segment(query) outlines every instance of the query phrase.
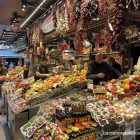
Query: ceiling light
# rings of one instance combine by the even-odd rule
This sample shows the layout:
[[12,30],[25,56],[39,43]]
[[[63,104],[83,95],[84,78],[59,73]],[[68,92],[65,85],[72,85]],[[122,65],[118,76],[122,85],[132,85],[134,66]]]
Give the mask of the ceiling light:
[[43,0],[40,4],[32,13],[21,25],[20,27],[22,28],[32,17],[39,9],[46,1],[47,0]]

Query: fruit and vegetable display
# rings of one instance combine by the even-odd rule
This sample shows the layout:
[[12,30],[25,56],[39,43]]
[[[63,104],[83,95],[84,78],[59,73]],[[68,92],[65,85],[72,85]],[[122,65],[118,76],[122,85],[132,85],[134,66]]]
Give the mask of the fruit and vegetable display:
[[20,82],[23,80],[23,75],[22,77],[23,73],[23,70],[24,72],[23,67],[20,67],[18,66],[12,69],[9,69],[7,75],[5,76],[0,75],[0,83],[2,84],[6,81]]
[[8,80],[8,77],[6,76],[0,76],[0,83],[2,83],[7,80]]
[[22,81],[23,82],[8,81],[3,84],[2,88],[2,92],[5,94],[9,104],[12,109],[14,113],[18,113],[29,108],[34,105],[44,102],[50,98],[50,97],[57,96],[64,94],[75,88],[78,89],[80,89],[86,86],[86,68],[85,68],[80,71],[75,69],[74,68],[74,73],[68,72],[70,73],[64,74],[57,74],[48,78],[45,80],[40,80],[35,82],[33,77],[27,79]]
[[24,68],[20,66],[18,66],[14,68],[8,70],[8,74],[11,75],[15,75],[21,73],[22,74],[24,70]]
[[108,82],[103,86],[94,86],[94,93],[96,94],[96,98],[103,100],[101,99],[117,98],[121,98],[130,97],[134,95],[135,94],[139,94],[140,88],[140,76],[138,75],[129,75],[129,76],[121,80],[116,80],[114,79]]
[[134,66],[134,73],[132,74],[136,75],[140,75],[140,58],[139,58],[137,63],[138,64]]
[[[32,139],[41,140],[48,139],[53,140],[51,139],[58,140],[76,140],[83,139],[94,140],[99,138],[101,137],[97,134],[97,130],[98,131],[102,132],[102,129],[108,128],[108,131],[115,130],[119,131],[119,125],[125,124],[125,122],[130,122],[134,120],[139,118],[140,114],[140,102],[139,100],[140,96],[137,94],[130,98],[125,98],[121,100],[118,97],[118,100],[96,100],[94,94],[94,93],[89,92],[86,90],[82,90],[75,93],[69,94],[71,95],[66,95],[59,98],[50,100],[46,104],[41,106],[35,117],[36,120],[39,120],[40,116],[42,116],[47,119],[43,121],[42,125],[38,126],[38,122],[34,124],[30,122],[37,122],[35,121],[30,121],[21,128],[21,131],[23,135],[27,140],[29,138]],[[51,124],[53,124],[60,132],[52,136],[50,129],[52,129]],[[58,138],[58,134],[61,134],[60,138]],[[39,133],[39,132],[43,132],[44,133]],[[44,128],[46,128],[45,132]],[[37,125],[38,127],[35,126]]]
[[49,98],[47,97],[51,96],[55,94],[58,94],[59,92],[63,92],[67,90],[69,90],[75,87],[82,86],[82,81],[84,82],[86,79],[86,70],[82,70],[81,72],[70,74],[69,75],[61,74],[52,76],[47,79],[43,81],[38,81],[32,84],[30,89],[25,92],[24,97],[24,98],[30,102],[33,100],[34,100],[39,97],[43,97],[44,99],[44,97]]
[[29,78],[25,80],[21,81],[23,82],[11,81],[5,81],[2,86],[2,92],[5,96],[6,99],[9,105],[12,109],[14,113],[17,113],[27,109],[28,107],[29,109],[29,104],[23,97],[23,95],[28,88],[30,88],[30,83],[31,85],[34,81],[34,78],[32,77],[30,78]]
[[51,139],[60,140],[68,140],[68,136],[64,133],[62,131],[55,123],[52,123],[49,116],[45,115],[46,116],[37,116],[33,117],[30,121],[21,128],[21,131],[25,138],[25,139],[36,140],[53,140]]
[[2,93],[5,94],[11,94],[15,91],[16,87],[16,83],[14,82],[9,81],[5,81],[2,86]]

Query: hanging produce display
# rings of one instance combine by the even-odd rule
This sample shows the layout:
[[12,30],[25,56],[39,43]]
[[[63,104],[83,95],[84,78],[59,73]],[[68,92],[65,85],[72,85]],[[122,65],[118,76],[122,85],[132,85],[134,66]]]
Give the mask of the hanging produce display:
[[67,12],[68,14],[67,9],[65,6],[65,20],[66,30],[69,31],[70,27],[68,17],[68,16]]
[[74,0],[68,0],[66,1],[66,5],[65,9],[66,11],[65,12],[67,20],[66,18],[66,20],[69,27],[72,27],[74,23]]
[[114,19],[113,24],[114,24],[113,27],[114,30],[113,34],[112,43],[112,50],[115,51],[120,51],[121,47],[120,49],[121,44],[125,41],[125,24],[126,8],[126,1],[124,0],[116,0],[116,6]]
[[59,14],[57,16],[57,25],[56,30],[60,35],[61,36],[66,36],[67,28],[65,18],[65,10],[63,6],[61,10],[59,10]]
[[89,22],[93,19],[96,19],[98,14],[99,6],[98,0],[88,0],[88,3],[86,0],[85,4],[86,2],[83,12],[84,16],[83,17],[85,22]]
[[35,32],[33,32],[32,39],[32,44],[35,45],[36,44],[37,36]]
[[26,58],[29,59],[30,57],[29,47],[28,49],[27,47],[26,52]]
[[39,44],[42,39],[41,31],[40,26],[41,26],[39,22],[38,24],[33,27],[33,33],[32,40],[34,45],[35,45]]
[[78,21],[81,17],[81,1],[83,0],[77,0],[75,4],[75,21]]
[[75,49],[79,55],[80,53],[81,55],[81,52],[83,48],[84,35],[83,31],[80,31],[76,32],[74,36],[74,41]]
[[44,46],[43,42],[40,42],[39,50],[40,52],[40,56],[43,56],[45,52]]
[[105,26],[105,34],[104,43],[107,48],[107,52],[110,52],[111,50],[111,33],[109,32],[109,28],[107,23]]
[[57,8],[54,6],[52,6],[52,13],[51,14],[54,26],[55,28],[57,25],[57,18],[56,14]]
[[126,0],[127,4],[127,6],[125,7],[132,9],[131,7],[134,6],[135,10],[137,10],[140,6],[140,1],[138,0]]
[[29,41],[28,42],[29,46],[33,46],[32,35],[33,37],[33,32],[28,30],[28,37]]
[[107,0],[98,0],[99,6],[99,12],[100,16],[104,16],[107,15],[108,9],[108,4]]
[[100,34],[97,34],[96,37],[96,42],[95,40],[96,44],[96,48],[93,50],[96,52],[103,52],[101,53],[111,52],[112,51],[111,48],[111,41],[110,37],[111,39],[111,34],[109,29],[108,24],[105,24],[104,28],[102,28]]

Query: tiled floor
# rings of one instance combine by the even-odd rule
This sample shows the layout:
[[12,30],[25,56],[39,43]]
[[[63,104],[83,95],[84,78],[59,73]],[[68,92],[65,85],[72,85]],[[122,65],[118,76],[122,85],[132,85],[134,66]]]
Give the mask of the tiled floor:
[[[3,112],[1,116],[0,114],[0,140],[12,140],[12,139],[8,126],[6,119],[6,117]],[[2,104],[1,95],[0,98],[0,109],[2,109]]]
[[4,127],[4,126],[6,122],[5,116],[4,115],[0,115],[0,124],[1,122],[0,127],[0,140],[6,140],[5,132]]

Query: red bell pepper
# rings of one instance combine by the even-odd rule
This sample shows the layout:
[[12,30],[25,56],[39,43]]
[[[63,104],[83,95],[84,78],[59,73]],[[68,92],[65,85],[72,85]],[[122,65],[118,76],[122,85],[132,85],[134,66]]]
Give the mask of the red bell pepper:
[[137,88],[136,85],[132,84],[130,86],[130,90],[135,90]]

